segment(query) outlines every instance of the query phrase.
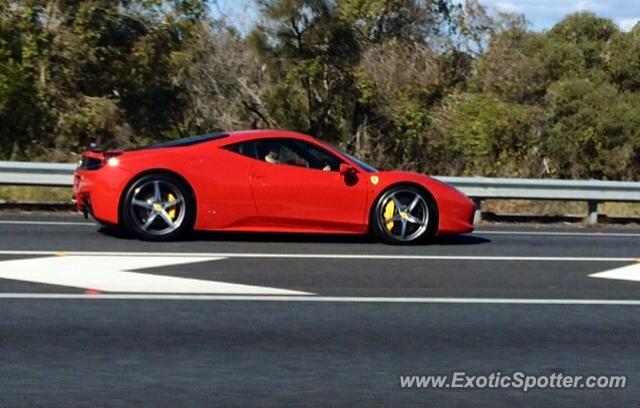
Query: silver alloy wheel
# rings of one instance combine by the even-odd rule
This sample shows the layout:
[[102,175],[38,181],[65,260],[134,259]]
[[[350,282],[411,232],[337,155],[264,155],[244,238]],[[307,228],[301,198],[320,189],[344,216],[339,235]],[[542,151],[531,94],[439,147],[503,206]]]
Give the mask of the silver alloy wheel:
[[130,214],[137,227],[149,234],[157,236],[162,236],[170,234],[177,230],[181,226],[184,221],[186,212],[185,205],[185,199],[181,191],[175,185],[163,180],[151,180],[136,188],[130,203]]
[[[429,207],[423,196],[419,193],[412,189],[398,189],[390,193],[383,201],[379,212],[380,223],[385,229],[386,233],[396,240],[404,242],[409,242],[420,238],[425,232],[429,226]],[[391,202],[393,209],[392,214],[385,214],[389,208]]]

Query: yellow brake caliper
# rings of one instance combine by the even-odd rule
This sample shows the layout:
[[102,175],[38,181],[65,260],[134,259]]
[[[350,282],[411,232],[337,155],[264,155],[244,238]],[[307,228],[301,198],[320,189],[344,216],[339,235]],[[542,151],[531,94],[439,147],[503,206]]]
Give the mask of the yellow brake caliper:
[[[173,220],[175,220],[176,214],[176,206],[172,207],[171,208],[168,212],[169,217]],[[174,196],[170,193],[168,196],[168,200],[169,202],[173,202],[176,200]]]
[[393,217],[395,210],[395,205],[393,200],[390,200],[385,207],[384,216],[386,223],[386,228],[390,231],[393,229],[394,225]]

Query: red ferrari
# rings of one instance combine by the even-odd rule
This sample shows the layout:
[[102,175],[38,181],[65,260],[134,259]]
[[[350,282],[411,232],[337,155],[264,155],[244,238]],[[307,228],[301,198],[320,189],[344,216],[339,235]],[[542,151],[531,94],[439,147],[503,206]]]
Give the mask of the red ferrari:
[[358,234],[372,233],[385,242],[396,244],[413,243],[444,234],[467,233],[473,230],[474,203],[454,188],[425,175],[398,171],[379,171],[332,146],[308,136],[288,131],[246,131],[197,136],[129,151],[87,151],[74,175],[73,193],[78,210],[104,224],[120,225],[137,237],[147,240],[171,240],[191,230]]

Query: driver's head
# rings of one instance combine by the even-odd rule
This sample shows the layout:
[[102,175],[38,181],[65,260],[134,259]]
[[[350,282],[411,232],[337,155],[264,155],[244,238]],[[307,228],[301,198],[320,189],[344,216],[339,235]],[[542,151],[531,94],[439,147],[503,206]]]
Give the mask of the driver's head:
[[278,154],[279,150],[277,146],[277,145],[270,143],[265,146],[263,151],[265,152],[264,159],[265,161],[269,162],[273,162],[277,160],[278,158]]

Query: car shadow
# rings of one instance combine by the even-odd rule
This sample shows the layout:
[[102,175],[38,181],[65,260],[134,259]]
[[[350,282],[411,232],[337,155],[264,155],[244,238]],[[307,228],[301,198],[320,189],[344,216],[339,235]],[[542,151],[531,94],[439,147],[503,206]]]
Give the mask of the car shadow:
[[491,243],[490,239],[472,234],[466,234],[462,235],[450,235],[438,237],[431,243],[433,245],[450,246],[479,245]]
[[[195,231],[180,239],[179,242],[219,242],[223,241],[234,242],[255,242],[288,243],[319,243],[342,244],[381,244],[381,242],[373,237],[366,235],[311,234],[269,233],[208,232],[202,231]],[[438,237],[432,240],[423,243],[413,244],[410,246],[430,246],[434,245],[445,246],[453,246],[478,245],[490,243],[490,239],[470,234],[465,235],[454,235]],[[122,229],[111,227],[100,227],[99,232],[109,237],[126,240],[134,240],[137,239]]]

